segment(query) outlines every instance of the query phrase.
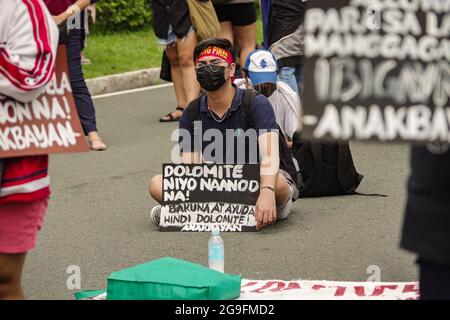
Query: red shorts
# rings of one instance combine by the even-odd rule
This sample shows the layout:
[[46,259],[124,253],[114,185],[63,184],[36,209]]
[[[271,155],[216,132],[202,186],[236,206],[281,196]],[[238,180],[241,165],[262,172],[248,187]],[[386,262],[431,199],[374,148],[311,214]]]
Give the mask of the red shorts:
[[43,223],[48,204],[48,199],[44,199],[32,202],[16,202],[4,205],[0,205],[0,253],[7,254],[11,254],[26,253],[35,247],[36,237]]

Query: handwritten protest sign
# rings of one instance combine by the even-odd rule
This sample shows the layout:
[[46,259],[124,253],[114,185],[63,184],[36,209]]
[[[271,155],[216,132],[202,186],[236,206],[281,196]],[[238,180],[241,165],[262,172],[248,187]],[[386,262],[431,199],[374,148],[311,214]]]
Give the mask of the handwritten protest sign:
[[12,99],[0,99],[0,158],[56,153],[80,152],[88,150],[75,105],[70,85],[67,62],[66,46],[59,46],[56,61],[55,75],[46,87],[44,93],[30,103],[21,103]]
[[303,138],[317,140],[349,140],[409,141],[424,142],[431,141],[450,142],[449,124],[450,120],[450,0],[434,1],[416,0],[410,1],[358,0],[315,0],[309,2],[305,17],[305,39],[304,125]]
[[160,225],[160,231],[194,231],[207,232],[215,228],[225,232],[256,231],[255,206],[259,192],[259,164],[237,165],[201,164],[197,165],[191,164],[163,164],[163,205],[161,210]]

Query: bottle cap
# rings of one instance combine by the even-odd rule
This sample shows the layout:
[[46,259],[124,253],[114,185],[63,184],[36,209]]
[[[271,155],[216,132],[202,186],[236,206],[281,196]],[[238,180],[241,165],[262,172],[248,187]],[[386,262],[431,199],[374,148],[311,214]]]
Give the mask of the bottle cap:
[[220,230],[216,228],[214,230],[213,228],[211,232],[213,236],[219,236],[220,234]]

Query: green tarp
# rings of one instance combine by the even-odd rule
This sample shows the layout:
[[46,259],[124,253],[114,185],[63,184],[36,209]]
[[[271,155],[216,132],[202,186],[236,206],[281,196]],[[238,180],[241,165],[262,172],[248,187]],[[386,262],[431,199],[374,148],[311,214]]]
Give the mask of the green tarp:
[[[241,282],[241,276],[224,274],[215,271],[200,265],[173,258],[167,257],[134,266],[111,274],[107,280],[107,300],[229,300],[236,299],[240,296]],[[83,292],[77,294],[82,296]]]
[[90,299],[100,295],[107,292],[105,291],[107,290],[86,290],[88,291],[83,291],[75,293],[75,296],[76,300]]

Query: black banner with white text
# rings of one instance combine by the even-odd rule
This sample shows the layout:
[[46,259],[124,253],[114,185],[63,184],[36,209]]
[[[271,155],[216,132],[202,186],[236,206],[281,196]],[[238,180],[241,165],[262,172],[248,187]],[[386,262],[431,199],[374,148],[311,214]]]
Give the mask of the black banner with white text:
[[450,9],[450,0],[377,1],[373,0],[315,0],[309,2],[305,18],[305,64],[303,138],[315,140],[344,140],[353,139],[362,140],[427,142],[432,141],[450,142]]
[[214,164],[163,164],[163,202],[160,221],[160,231],[190,231],[207,232],[217,228],[224,232],[255,231],[255,206],[259,193],[259,165],[255,164],[238,165]]

